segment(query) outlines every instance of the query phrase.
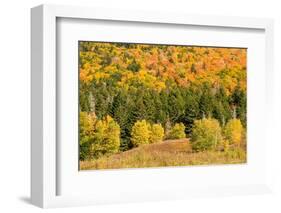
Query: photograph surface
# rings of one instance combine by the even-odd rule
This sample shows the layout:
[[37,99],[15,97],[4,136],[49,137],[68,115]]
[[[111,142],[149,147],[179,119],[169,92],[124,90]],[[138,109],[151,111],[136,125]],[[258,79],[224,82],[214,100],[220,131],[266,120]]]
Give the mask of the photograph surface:
[[84,41],[79,41],[78,49],[79,63],[79,166],[80,170],[111,169],[203,165],[238,164],[246,163],[247,155],[247,143],[246,139],[247,121],[247,49],[243,48],[153,44],[123,43]]

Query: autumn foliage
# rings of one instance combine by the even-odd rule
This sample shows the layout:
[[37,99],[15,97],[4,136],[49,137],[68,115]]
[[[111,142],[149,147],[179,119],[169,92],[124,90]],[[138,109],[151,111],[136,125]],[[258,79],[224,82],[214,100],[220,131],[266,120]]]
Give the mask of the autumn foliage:
[[151,144],[152,143],[161,142],[164,138],[164,129],[161,124],[153,124],[152,123],[150,132],[150,136],[149,140]]
[[185,127],[183,123],[176,123],[172,128],[169,134],[168,138],[171,139],[181,139],[186,137],[185,131]]
[[118,124],[109,116],[106,116],[106,117],[102,119],[97,121],[95,125],[95,130],[92,141],[91,146],[91,151],[95,157],[101,156],[107,154],[111,154],[116,153],[119,151],[120,143],[120,128]]
[[242,125],[240,120],[238,119],[233,119],[229,120],[224,129],[224,133],[227,140],[229,141],[230,145],[232,145],[241,146],[242,142],[243,142],[244,138],[245,131]]
[[134,147],[141,146],[139,145],[145,144],[149,144],[150,134],[150,124],[148,123],[144,120],[140,121],[137,121],[132,128],[131,137],[131,141]]
[[120,128],[118,124],[109,116],[107,116],[100,120],[96,119],[95,114],[88,114],[84,112],[80,112],[80,159],[95,158],[105,155],[111,154],[115,153],[119,151],[120,143]]
[[138,83],[154,90],[161,91],[167,87],[167,80],[180,86],[188,86],[193,83],[197,84],[201,84],[205,82],[209,83],[214,87],[223,86],[229,94],[238,86],[245,91],[246,87],[246,49],[224,48],[198,47],[158,45],[135,44],[107,43],[80,42],[80,56],[81,60],[80,69],[80,80],[85,83],[90,83],[93,81],[103,81],[111,78],[118,73],[120,76],[117,85],[122,88],[129,89],[129,87],[136,87]]
[[80,160],[105,158],[111,155],[142,147],[142,145],[152,146],[168,139],[178,140],[183,139],[190,141],[193,152],[212,151],[233,151],[233,147],[245,147],[246,141],[245,135],[247,124],[247,49],[172,45],[139,44],[96,42],[80,41],[79,46],[79,109],[80,113],[79,126]]
[[222,142],[223,137],[222,136],[222,131],[219,122],[215,119],[208,118],[203,118],[203,119],[195,121],[192,131],[191,139],[192,145],[193,150],[197,151],[215,150]]

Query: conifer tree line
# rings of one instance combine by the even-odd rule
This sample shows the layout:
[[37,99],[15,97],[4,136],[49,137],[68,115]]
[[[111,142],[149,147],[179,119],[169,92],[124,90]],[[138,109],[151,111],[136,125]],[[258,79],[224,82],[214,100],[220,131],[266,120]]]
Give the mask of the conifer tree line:
[[194,141],[193,145],[194,151],[199,151],[219,148],[226,149],[233,144],[240,145],[245,142],[246,118],[246,58],[247,50],[236,48],[220,48],[162,45],[130,44],[122,43],[79,42],[79,72],[80,144],[80,159],[86,159],[90,157],[97,158],[103,155],[115,153],[128,150],[141,144],[148,144],[166,139],[189,138]]

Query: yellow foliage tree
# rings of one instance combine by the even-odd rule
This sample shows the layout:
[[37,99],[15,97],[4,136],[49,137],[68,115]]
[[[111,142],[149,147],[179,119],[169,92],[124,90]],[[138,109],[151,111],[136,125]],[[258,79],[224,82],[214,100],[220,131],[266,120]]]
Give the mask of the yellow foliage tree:
[[93,135],[94,131],[94,126],[96,121],[96,117],[95,117],[94,113],[80,112],[80,120],[79,118],[80,126],[80,137],[90,136]]
[[183,123],[176,123],[172,128],[170,132],[168,137],[171,139],[181,139],[186,137],[185,132],[185,127]]
[[151,125],[150,140],[149,138],[151,144],[152,143],[153,143],[162,141],[164,136],[164,129],[161,124],[154,124],[152,125]]
[[79,134],[80,140],[79,139],[80,151],[80,159],[85,160],[86,158],[90,158],[90,154],[89,156],[90,150],[90,145],[95,132],[96,117],[94,113],[80,112],[79,120],[79,124],[80,128],[78,129],[80,130]]
[[92,156],[95,157],[100,157],[101,155],[117,153],[119,151],[120,143],[120,128],[118,124],[109,116],[107,116],[103,119],[97,121],[95,125],[95,131],[93,137],[92,143],[91,144],[91,148]]
[[221,132],[222,132],[219,122],[215,119],[209,118],[203,118],[205,119],[197,120],[195,121],[192,130],[191,141],[193,151],[197,151],[214,150],[218,145],[222,144],[223,140]]
[[229,120],[224,129],[224,135],[227,140],[228,140],[231,145],[235,145],[240,146],[243,140],[244,133],[244,129],[242,125],[240,120],[235,118],[236,119],[233,119]]
[[149,144],[150,135],[150,124],[145,121],[146,120],[140,120],[142,121],[137,121],[132,128],[131,137],[131,141],[134,147],[136,147],[143,144]]

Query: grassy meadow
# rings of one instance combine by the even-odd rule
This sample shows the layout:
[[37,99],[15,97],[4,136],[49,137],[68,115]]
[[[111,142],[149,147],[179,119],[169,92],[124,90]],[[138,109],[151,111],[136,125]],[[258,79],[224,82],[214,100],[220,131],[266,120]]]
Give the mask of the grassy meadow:
[[246,153],[244,149],[228,150],[230,151],[224,152],[218,151],[192,152],[192,148],[190,144],[187,139],[182,139],[178,140],[169,140],[149,145],[145,145],[126,151],[111,155],[112,156],[105,156],[98,159],[92,160],[80,161],[80,170],[101,169],[109,169],[132,168],[161,167],[165,167],[197,165],[208,165],[231,164],[237,164],[246,163]]
[[79,45],[79,157],[81,170],[102,169],[137,168],[176,166],[230,164],[246,163],[247,149],[247,95],[247,49],[239,48],[229,48],[142,44],[116,43],[81,41]]

